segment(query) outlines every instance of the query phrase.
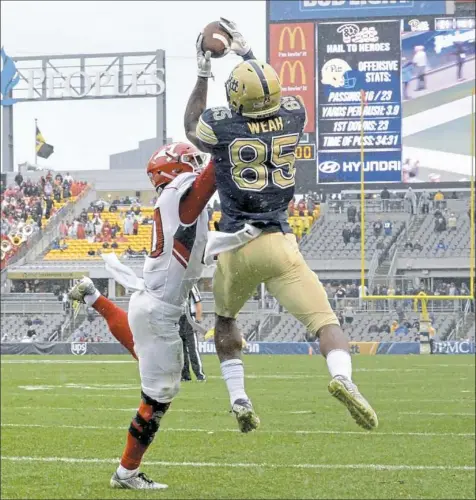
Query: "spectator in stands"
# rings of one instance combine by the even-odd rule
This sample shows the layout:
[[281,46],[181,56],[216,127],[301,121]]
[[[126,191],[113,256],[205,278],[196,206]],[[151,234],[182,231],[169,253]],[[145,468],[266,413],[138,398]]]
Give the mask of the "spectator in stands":
[[86,208],[85,209],[84,207],[79,216],[79,220],[84,224],[86,224],[88,221],[88,214]]
[[107,249],[109,248],[109,243],[106,241],[105,240],[102,246],[102,248]]
[[386,186],[380,193],[381,203],[381,209],[383,212],[387,212],[389,210],[389,206],[390,194]]
[[445,198],[443,192],[440,190],[438,190],[434,196],[434,201],[436,210],[437,209],[443,209],[444,207],[444,200]]
[[413,214],[411,215],[416,214],[417,198],[415,193],[412,188],[410,186],[405,194],[404,198],[406,205],[407,211]]
[[413,250],[420,251],[424,250],[423,249],[422,245],[419,242],[419,240],[416,240],[414,246],[413,245]]
[[377,324],[373,323],[369,326],[368,331],[369,334],[374,334],[379,332],[379,328]]
[[425,190],[423,190],[420,196],[420,202],[422,214],[428,214],[429,212],[430,201],[430,197],[429,193]]
[[137,218],[135,218],[133,222],[133,235],[136,236],[138,235],[139,227],[139,223]]
[[108,219],[105,219],[104,223],[102,227],[101,234],[103,238],[105,241],[109,241],[111,239],[112,235],[112,227]]
[[384,232],[385,236],[390,236],[392,235],[393,225],[391,221],[390,220],[386,220],[388,221],[385,221],[383,226],[384,228]]
[[344,286],[340,283],[337,288],[335,294],[334,298],[335,304],[335,308],[338,310],[343,308],[345,302],[346,294],[346,290]]
[[70,174],[68,171],[64,177],[63,181],[69,183],[67,184],[72,184],[73,182],[73,178]]
[[87,256],[95,256],[95,252],[93,248],[90,248],[87,254],[89,255]]
[[127,215],[124,221],[123,231],[125,235],[132,235],[133,233],[133,228],[134,222],[131,214],[127,214]]
[[452,231],[456,231],[457,227],[457,221],[456,217],[454,213],[451,213],[449,217],[448,218],[448,230]]
[[93,219],[94,232],[96,235],[101,234],[103,225],[103,222],[99,215],[99,213],[95,213]]
[[111,229],[111,238],[116,238],[117,235],[120,231],[120,226],[119,226],[116,221],[112,226]]
[[305,197],[304,197],[300,199],[297,205],[297,209],[299,217],[300,216],[304,216],[305,214],[306,206],[306,202]]
[[383,239],[380,238],[377,242],[376,247],[377,250],[384,250],[385,248],[385,247]]
[[357,222],[356,221],[357,211],[356,207],[352,204],[350,204],[347,209],[347,216],[348,222],[353,223]]
[[21,187],[23,182],[23,177],[21,173],[19,172],[18,172],[15,177],[14,180],[18,187]]
[[136,253],[132,248],[130,245],[129,245],[125,252],[125,254],[129,256],[133,256],[137,254]]
[[114,249],[118,249],[119,247],[118,243],[115,241],[113,241],[111,245],[111,248]]
[[437,244],[436,246],[436,250],[443,250],[443,251],[447,249],[447,248],[446,244],[445,244],[443,239],[440,239]]
[[56,203],[60,203],[61,201],[61,190],[58,185],[54,185],[53,188],[53,198]]
[[342,235],[344,244],[346,244],[350,242],[352,234],[352,232],[350,228],[350,225],[346,225],[342,231]]
[[356,224],[353,229],[352,232],[352,237],[353,237],[355,241],[360,241],[361,233],[361,228],[360,224]]
[[126,196],[123,202],[124,205],[131,205],[132,201],[130,200],[129,196]]
[[348,325],[352,324],[353,320],[354,320],[355,312],[351,305],[346,305],[344,309],[344,315],[345,323]]
[[363,297],[368,295],[368,289],[367,285],[364,285],[363,289],[361,283],[358,287],[359,303],[358,301],[359,307],[359,309],[362,309],[365,303],[363,299]]
[[315,209],[315,202],[311,196],[309,195],[307,199],[307,207],[308,215],[312,215]]
[[379,329],[379,333],[384,334],[390,334],[391,331],[390,326],[388,320],[385,320]]
[[413,244],[410,239],[407,239],[406,244],[405,242],[404,248],[405,250],[409,250],[412,251],[413,249]]
[[77,231],[76,229],[77,235],[77,239],[79,239],[81,240],[86,238],[85,229],[85,228],[82,222],[79,221],[79,218],[77,221]]
[[446,220],[442,213],[441,216],[437,217],[435,220],[435,226],[434,228],[435,232],[442,232],[446,231]]
[[381,219],[379,219],[373,223],[373,231],[375,236],[378,237],[380,236],[382,232],[383,226]]
[[71,190],[71,184],[70,184],[65,180],[62,187],[63,189],[63,197],[66,201],[67,200],[72,197]]
[[144,246],[141,251],[139,253],[140,255],[147,256],[148,254],[148,252],[146,248]]
[[45,218],[48,219],[49,219],[52,214],[52,211],[54,206],[54,202],[50,195],[48,195],[44,198],[45,204]]

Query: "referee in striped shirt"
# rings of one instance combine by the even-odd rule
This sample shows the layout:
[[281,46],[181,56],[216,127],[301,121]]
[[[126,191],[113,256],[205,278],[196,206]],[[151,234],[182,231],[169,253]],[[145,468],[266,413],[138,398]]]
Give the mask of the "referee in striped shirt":
[[[195,332],[187,319],[186,314],[184,314],[180,317],[179,324],[179,333],[183,343],[184,361],[184,365],[182,371],[182,381],[191,381],[190,366],[190,362],[197,381],[204,381],[206,380],[198,348],[198,340]],[[200,322],[202,318],[202,310],[201,297],[197,287],[194,285],[189,294],[185,307],[189,308],[189,312],[194,321]]]

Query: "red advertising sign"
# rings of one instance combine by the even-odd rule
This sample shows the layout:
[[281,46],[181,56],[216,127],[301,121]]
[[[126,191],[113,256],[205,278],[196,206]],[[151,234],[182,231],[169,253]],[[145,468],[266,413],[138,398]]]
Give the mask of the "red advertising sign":
[[315,27],[313,23],[291,23],[287,24],[269,24],[269,62],[278,74],[282,85],[283,95],[299,95],[303,98],[307,112],[307,124],[304,132],[315,132]]

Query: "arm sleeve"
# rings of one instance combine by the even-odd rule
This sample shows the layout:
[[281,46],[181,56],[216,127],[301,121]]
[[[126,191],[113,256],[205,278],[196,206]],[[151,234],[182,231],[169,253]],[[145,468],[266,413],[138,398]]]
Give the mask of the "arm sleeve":
[[179,211],[180,221],[185,225],[191,225],[196,220],[215,192],[216,188],[215,175],[215,168],[212,161],[200,174],[194,181],[192,185],[183,196],[180,202]]
[[214,147],[218,145],[218,139],[215,128],[215,121],[213,118],[213,113],[211,109],[206,109],[200,117],[196,127],[196,136],[202,146],[201,149],[209,152],[213,151]]

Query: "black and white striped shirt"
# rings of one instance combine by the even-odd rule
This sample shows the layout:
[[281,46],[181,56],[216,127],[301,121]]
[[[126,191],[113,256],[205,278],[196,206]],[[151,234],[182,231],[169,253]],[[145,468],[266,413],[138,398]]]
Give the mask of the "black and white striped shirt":
[[196,304],[200,302],[201,302],[201,296],[197,286],[193,286],[191,290],[190,291],[187,303],[187,305],[189,308],[190,315],[195,319],[196,315]]

